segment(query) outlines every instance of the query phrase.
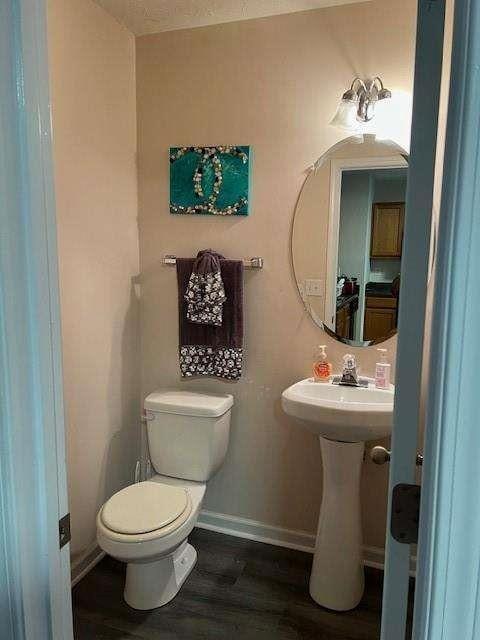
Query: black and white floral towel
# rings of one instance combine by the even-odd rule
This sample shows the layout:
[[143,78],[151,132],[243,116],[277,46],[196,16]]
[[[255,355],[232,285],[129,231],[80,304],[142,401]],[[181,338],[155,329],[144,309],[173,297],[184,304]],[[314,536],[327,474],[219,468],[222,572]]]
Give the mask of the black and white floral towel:
[[195,260],[185,293],[185,299],[187,303],[187,319],[191,322],[215,326],[222,326],[223,316],[223,305],[226,299],[224,286],[221,274],[220,261],[224,257],[211,249],[199,251]]
[[241,377],[243,360],[243,348],[215,348],[206,346],[192,345],[185,345],[180,347],[180,369],[183,377],[190,377],[199,375],[206,376],[215,376],[230,380],[237,380]]
[[187,303],[187,317],[189,321],[197,323],[218,326],[222,326],[223,314],[223,305],[226,299],[225,292],[220,270],[203,274],[192,272],[189,281],[185,295]]
[[[225,297],[222,307],[222,324],[208,324],[192,321],[188,317],[189,298],[186,293],[188,289],[191,275],[197,264],[201,274],[214,273],[214,252],[199,252],[197,259],[189,258],[177,258],[177,272],[179,315],[179,364],[182,377],[203,376],[211,376],[234,381],[241,377],[243,364],[243,262],[239,260],[228,260],[218,256]],[[199,264],[199,260],[203,255],[205,259]]]

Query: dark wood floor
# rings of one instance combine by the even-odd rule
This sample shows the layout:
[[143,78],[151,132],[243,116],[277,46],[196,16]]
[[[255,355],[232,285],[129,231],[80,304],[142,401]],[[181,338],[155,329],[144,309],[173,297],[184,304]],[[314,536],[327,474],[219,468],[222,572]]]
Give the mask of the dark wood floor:
[[198,551],[197,565],[174,600],[164,607],[148,612],[139,612],[128,607],[122,599],[125,565],[107,557],[73,589],[75,640],[320,640],[378,640],[380,624],[382,573],[367,568],[365,596],[356,610],[345,613],[335,613],[317,606],[308,595],[308,579],[312,555],[196,529],[189,538]]

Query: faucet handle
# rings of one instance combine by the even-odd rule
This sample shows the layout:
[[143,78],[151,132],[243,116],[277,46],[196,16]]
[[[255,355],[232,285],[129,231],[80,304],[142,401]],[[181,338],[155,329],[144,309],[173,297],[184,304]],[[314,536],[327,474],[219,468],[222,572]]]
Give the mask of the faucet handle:
[[344,370],[351,370],[356,368],[356,359],[354,355],[352,354],[345,354],[343,357],[343,366]]

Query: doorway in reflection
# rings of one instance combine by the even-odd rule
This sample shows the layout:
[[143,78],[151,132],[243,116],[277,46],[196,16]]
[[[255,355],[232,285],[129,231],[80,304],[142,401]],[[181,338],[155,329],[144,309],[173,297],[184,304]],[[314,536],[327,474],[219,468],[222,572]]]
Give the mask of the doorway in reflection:
[[403,239],[407,167],[342,170],[341,183],[335,321],[335,331],[340,337],[358,341],[374,341],[389,335],[397,329],[398,300]]

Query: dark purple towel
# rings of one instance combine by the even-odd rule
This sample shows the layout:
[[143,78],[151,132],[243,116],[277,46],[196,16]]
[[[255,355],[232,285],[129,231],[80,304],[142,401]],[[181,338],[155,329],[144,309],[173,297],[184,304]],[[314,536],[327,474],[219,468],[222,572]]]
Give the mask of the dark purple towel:
[[196,259],[177,258],[178,305],[179,309],[179,344],[180,366],[182,376],[209,375],[234,380],[239,379],[242,373],[243,355],[243,262],[238,260],[220,260],[221,276],[225,287],[226,301],[223,306],[223,321],[221,326],[204,325],[191,322],[187,319],[187,302],[184,295]]
[[220,260],[225,260],[224,256],[210,249],[199,251],[197,257],[193,262],[193,266],[192,270],[194,273],[202,275],[214,272],[220,269]]

